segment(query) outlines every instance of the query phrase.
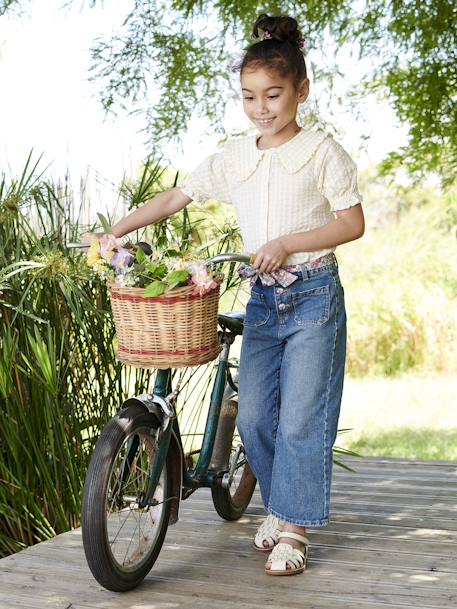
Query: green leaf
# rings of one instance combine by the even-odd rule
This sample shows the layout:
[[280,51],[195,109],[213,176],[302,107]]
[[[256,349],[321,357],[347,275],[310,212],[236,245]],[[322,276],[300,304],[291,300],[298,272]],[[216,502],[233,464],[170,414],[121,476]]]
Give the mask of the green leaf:
[[145,287],[145,297],[155,297],[159,296],[165,292],[166,287],[164,283],[160,281],[153,281],[152,283]]
[[105,233],[111,233],[112,231],[112,227],[108,220],[103,214],[99,213],[97,213],[98,218]]
[[140,264],[144,264],[150,261],[149,260],[149,259],[145,253],[142,249],[138,247],[136,251],[136,261]]
[[171,287],[172,286],[174,287],[179,284],[187,281],[190,275],[187,271],[183,270],[176,270],[171,272],[166,276],[164,281]]
[[158,265],[157,265],[155,273],[157,274],[155,275],[161,279],[162,279],[167,275],[168,271],[166,264],[162,263]]
[[166,245],[168,241],[167,237],[163,235],[159,235],[156,239],[157,250],[158,249],[163,249]]

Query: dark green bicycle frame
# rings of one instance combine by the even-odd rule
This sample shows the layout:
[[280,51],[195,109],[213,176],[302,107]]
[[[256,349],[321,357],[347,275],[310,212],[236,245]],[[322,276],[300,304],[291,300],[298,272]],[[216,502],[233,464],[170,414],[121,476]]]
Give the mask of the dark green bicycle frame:
[[[211,394],[209,410],[200,453],[195,468],[189,470],[183,466],[183,486],[187,489],[193,489],[204,486],[211,487],[214,483],[216,472],[209,472],[208,470],[213,451],[222,402],[227,379],[228,357],[231,341],[222,339],[222,349],[217,366],[217,371]],[[176,417],[162,435],[159,441],[157,454],[151,472],[145,504],[149,503],[153,496],[165,462],[173,430],[183,453],[179,425]],[[163,398],[171,393],[171,369],[158,370],[154,387],[154,394]]]

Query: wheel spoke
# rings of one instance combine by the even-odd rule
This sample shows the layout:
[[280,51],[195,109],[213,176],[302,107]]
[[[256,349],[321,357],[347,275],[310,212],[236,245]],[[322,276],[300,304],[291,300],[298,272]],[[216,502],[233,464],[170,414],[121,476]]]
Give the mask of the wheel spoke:
[[[157,535],[160,523],[160,516],[153,518],[151,514],[144,518],[144,511],[150,512],[150,508],[139,508],[141,499],[146,491],[150,473],[156,453],[153,437],[145,433],[137,433],[139,440],[135,455],[129,457],[128,438],[119,452],[112,471],[114,476],[111,487],[116,490],[108,503],[107,508],[109,544],[114,559],[121,567],[130,568],[134,565],[141,562],[153,544]],[[163,474],[156,489],[155,498],[159,500],[163,499]],[[136,497],[136,503],[130,502],[125,511],[126,504],[123,497],[130,498]],[[159,515],[163,508],[158,508]]]

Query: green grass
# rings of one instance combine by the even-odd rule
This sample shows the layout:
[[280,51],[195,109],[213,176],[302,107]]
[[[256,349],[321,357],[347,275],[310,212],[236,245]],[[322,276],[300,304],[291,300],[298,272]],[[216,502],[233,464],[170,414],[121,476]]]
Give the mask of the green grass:
[[363,432],[355,439],[351,440],[351,431],[348,435],[347,447],[363,456],[376,456],[425,460],[457,461],[457,429],[445,430],[424,428],[420,429],[399,428],[372,432]]
[[436,375],[420,376],[412,373],[393,378],[371,377],[360,379],[346,378],[339,423],[339,427],[351,430],[341,436],[337,443],[362,455],[393,457],[426,460],[457,460],[457,410],[455,406],[455,396],[457,392],[457,378],[453,375]]

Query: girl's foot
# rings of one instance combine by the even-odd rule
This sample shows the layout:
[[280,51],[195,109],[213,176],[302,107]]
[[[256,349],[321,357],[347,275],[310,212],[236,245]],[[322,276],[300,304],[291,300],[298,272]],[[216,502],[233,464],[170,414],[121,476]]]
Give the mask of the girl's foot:
[[259,527],[254,538],[254,546],[256,550],[269,553],[277,543],[279,534],[283,529],[285,523],[275,516],[269,513],[268,515]]
[[[305,527],[290,524],[286,523],[283,527],[283,531],[278,535],[279,541],[271,553],[268,560],[265,565],[265,570],[268,574],[275,575],[290,575],[302,572],[306,567],[306,563],[309,543],[305,535],[306,531]],[[286,533],[291,533],[290,538]],[[274,564],[272,569],[272,562]]]

